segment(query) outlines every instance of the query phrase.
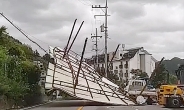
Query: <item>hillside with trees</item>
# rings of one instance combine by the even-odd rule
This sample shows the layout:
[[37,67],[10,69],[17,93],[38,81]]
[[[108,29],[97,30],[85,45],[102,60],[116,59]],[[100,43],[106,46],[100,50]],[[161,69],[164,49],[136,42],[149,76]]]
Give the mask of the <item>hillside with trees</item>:
[[175,71],[178,70],[179,66],[184,64],[184,59],[181,59],[177,57],[175,57],[170,60],[165,60],[163,61],[161,66],[160,66],[156,72],[156,74],[153,79],[152,82],[152,84],[156,87],[157,87],[161,84],[177,84],[177,79]]
[[166,70],[167,70],[171,73],[175,75],[175,70],[176,70],[180,67],[178,66],[184,64],[184,59],[181,59],[177,57],[175,57],[170,60],[164,60],[163,63],[165,66]]
[[176,75],[174,75],[170,73],[167,71],[166,72],[165,64],[162,63],[155,71],[155,74],[152,80],[151,79],[151,84],[156,88],[157,88],[162,84],[177,84],[177,79]]
[[15,106],[25,106],[34,104],[34,98],[36,98],[41,95],[40,91],[40,87],[38,84],[40,76],[40,70],[33,62],[34,57],[36,56],[35,53],[30,46],[27,45],[22,43],[18,40],[13,38],[13,37],[8,34],[6,27],[2,26],[0,29],[0,109]]

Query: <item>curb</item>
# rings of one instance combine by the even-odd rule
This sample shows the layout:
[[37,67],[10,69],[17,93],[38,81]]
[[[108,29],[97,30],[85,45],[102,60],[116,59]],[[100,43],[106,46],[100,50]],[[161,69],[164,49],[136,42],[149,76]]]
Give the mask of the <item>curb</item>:
[[20,109],[18,110],[27,110],[41,106],[51,103],[53,101],[49,101],[47,102],[33,106]]

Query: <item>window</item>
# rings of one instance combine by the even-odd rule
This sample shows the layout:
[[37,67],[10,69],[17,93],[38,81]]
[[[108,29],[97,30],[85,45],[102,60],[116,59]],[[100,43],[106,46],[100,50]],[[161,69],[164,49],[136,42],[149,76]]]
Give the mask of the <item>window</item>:
[[45,81],[45,78],[41,78],[42,81]]
[[126,70],[126,73],[128,73],[128,70]]
[[128,61],[126,61],[126,64],[128,64]]
[[118,69],[118,66],[116,66],[116,69]]
[[55,62],[54,58],[51,58],[50,61],[53,65]]
[[41,82],[41,86],[44,86],[45,83],[43,82]]
[[123,73],[124,72],[120,73],[122,77],[124,76]]
[[128,77],[128,73],[124,73],[124,76],[127,77]]
[[102,64],[102,67],[104,67],[104,64]]
[[42,74],[43,75],[45,75],[43,71]]
[[127,77],[128,77],[128,70],[126,70],[126,72],[124,76]]
[[113,70],[113,63],[110,63],[110,70]]
[[119,55],[122,57],[122,54]]
[[110,71],[110,74],[113,74],[113,71]]
[[122,69],[123,67],[123,65],[119,65],[119,68]]
[[128,61],[125,62],[127,63],[123,66],[126,68],[128,68]]
[[114,73],[117,74],[118,74],[118,70],[114,70]]
[[136,81],[132,83],[132,85],[137,86],[143,86],[143,83],[142,82],[138,82]]

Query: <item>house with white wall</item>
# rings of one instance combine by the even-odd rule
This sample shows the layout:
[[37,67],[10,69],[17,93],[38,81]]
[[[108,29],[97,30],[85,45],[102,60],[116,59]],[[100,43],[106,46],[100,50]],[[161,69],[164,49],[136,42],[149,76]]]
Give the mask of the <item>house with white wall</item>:
[[[114,52],[109,52],[108,55],[108,63],[110,63],[109,72],[109,73],[114,74],[115,74],[120,78],[125,80],[127,79],[131,79],[132,75],[131,72],[134,68],[134,70],[139,69],[143,71],[141,72],[146,72],[150,78],[151,74],[155,68],[155,65],[157,61],[152,55],[152,54],[149,53],[142,47],[127,49],[125,49],[123,45],[116,53],[116,54],[113,59],[111,63],[110,62],[113,56]],[[95,67],[104,68],[105,66],[104,54],[100,55],[99,56],[99,63],[100,64],[96,65],[96,56],[94,56],[90,59],[88,59],[86,60],[88,64]]]
[[46,70],[45,70],[43,62],[39,61],[40,60],[36,60],[34,61],[33,61],[35,65],[36,65],[40,68],[41,72],[40,77],[39,85],[44,87],[46,79]]

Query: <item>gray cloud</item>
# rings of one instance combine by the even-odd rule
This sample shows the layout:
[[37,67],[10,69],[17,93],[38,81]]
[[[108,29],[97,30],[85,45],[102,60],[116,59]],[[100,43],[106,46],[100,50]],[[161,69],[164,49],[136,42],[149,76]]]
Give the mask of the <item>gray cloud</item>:
[[59,1],[53,0],[52,2],[50,1],[46,2],[43,0],[38,1],[34,0],[28,1],[30,0],[20,0],[22,1],[17,0],[7,1],[1,0],[2,8],[1,10],[10,18],[14,20],[14,21],[21,22],[21,24],[29,30],[34,30],[30,32],[38,33],[41,31],[43,32],[48,31],[55,28],[60,28],[64,26],[68,25],[72,22],[77,18],[79,19],[83,19],[83,16],[81,15],[87,15],[87,11],[80,11],[80,6],[75,5],[72,1],[65,1],[67,0]]
[[113,14],[116,14],[120,16],[122,20],[123,19],[131,19],[142,16],[145,14],[144,9],[145,8],[141,5],[137,3],[132,3],[123,1],[119,1],[119,2],[112,3],[110,6],[111,11],[109,11]]
[[[176,56],[183,57],[184,43],[184,7],[184,0],[123,0],[108,0],[108,11],[111,16],[108,19],[108,50],[113,51],[119,43],[126,44],[127,48],[144,46],[143,47],[151,53],[159,60],[163,55],[169,58]],[[73,36],[73,38],[81,22],[84,20],[84,24],[72,49],[78,53],[82,51],[83,44],[86,37],[89,37],[85,56],[89,56],[94,53],[92,50],[93,43],[90,37],[91,33],[95,33],[95,27],[99,27],[104,21],[104,17],[97,17],[96,20],[100,20],[100,22],[95,21],[93,17],[94,14],[105,14],[99,9],[91,9],[91,4],[95,5],[95,4],[103,6],[105,5],[105,0],[54,0],[50,1],[40,0],[13,0],[9,1],[5,0],[0,0],[0,10],[10,19],[16,24],[29,34],[31,38],[47,49],[49,45],[55,46],[59,46],[64,48],[69,35],[74,21],[77,17],[77,22]],[[0,17],[0,24],[7,26],[10,34],[21,41],[30,45],[35,49],[39,49],[29,41],[8,23],[7,21]],[[97,32],[103,36],[102,39],[99,39],[99,49],[102,51],[98,53],[103,53],[104,44],[104,33]]]

